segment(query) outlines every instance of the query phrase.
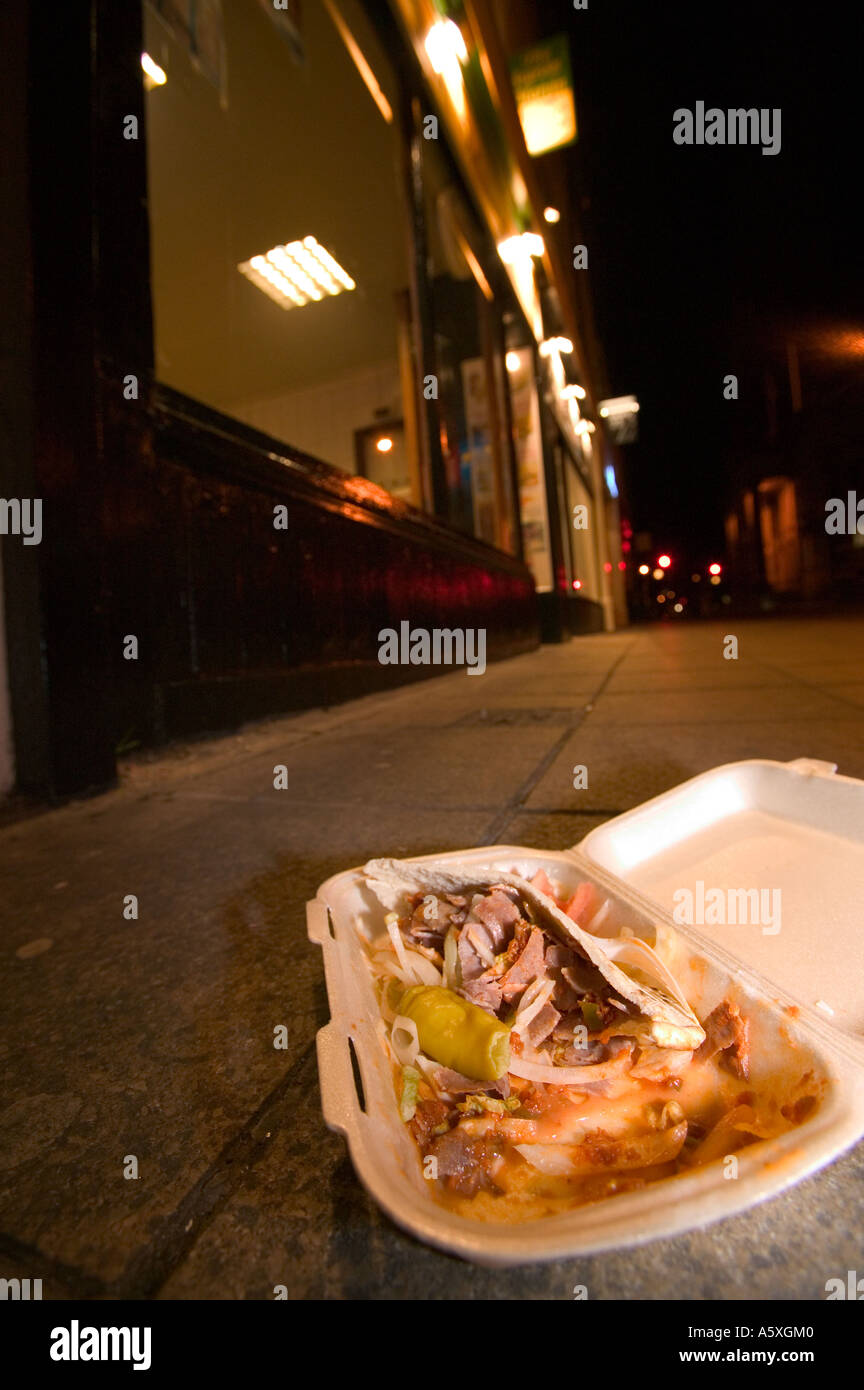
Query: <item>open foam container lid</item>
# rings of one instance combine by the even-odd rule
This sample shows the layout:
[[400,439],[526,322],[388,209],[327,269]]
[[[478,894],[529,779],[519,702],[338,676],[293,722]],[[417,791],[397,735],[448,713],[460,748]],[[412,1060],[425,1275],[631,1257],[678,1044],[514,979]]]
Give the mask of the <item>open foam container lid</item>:
[[[816,1022],[864,1042],[864,782],[836,774],[833,764],[802,758],[789,763],[752,759],[724,765],[694,778],[605,823],[579,843],[578,853],[643,893],[677,921],[689,920],[679,914],[692,907],[695,931],[750,968]],[[749,891],[751,907],[744,907],[744,895]],[[731,915],[752,919],[732,922]]]

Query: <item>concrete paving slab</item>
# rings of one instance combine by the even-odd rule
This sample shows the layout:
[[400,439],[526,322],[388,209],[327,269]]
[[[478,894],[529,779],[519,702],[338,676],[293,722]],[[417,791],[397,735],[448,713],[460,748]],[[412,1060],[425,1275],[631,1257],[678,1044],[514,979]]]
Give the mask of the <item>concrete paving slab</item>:
[[427,1248],[394,1226],[375,1206],[357,1182],[341,1138],[327,1132],[319,1116],[312,1058],[298,1080],[295,1103],[258,1164],[244,1177],[192,1247],[187,1258],[158,1292],[162,1298],[271,1299],[278,1284],[284,1286],[290,1298],[435,1300],[530,1299],[573,1301],[577,1286],[584,1286],[590,1299],[815,1299],[824,1297],[826,1280],[856,1266],[861,1247],[842,1210],[843,1196],[864,1180],[864,1145],[815,1178],[744,1215],[675,1238],[579,1260],[490,1271]]
[[[427,809],[407,817],[375,808],[358,827],[356,809],[277,817],[264,805],[226,813],[224,805],[196,807],[148,801],[104,829],[103,854],[75,865],[62,848],[49,873],[21,878],[6,855],[5,980],[9,996],[3,1011],[4,1102],[0,1115],[0,1233],[59,1265],[73,1267],[97,1287],[112,1287],[212,1167],[227,1144],[303,1055],[328,1014],[318,953],[305,939],[305,903],[325,877],[376,853],[404,855],[461,847],[478,839],[489,812],[443,816]],[[139,920],[124,921],[121,908],[127,891],[139,896]],[[52,878],[64,871],[70,875],[61,897],[53,896]],[[139,1178],[123,1178],[129,1154],[138,1159]],[[273,1048],[275,1026],[285,1025],[285,1049]],[[36,940],[52,943],[37,954],[19,954]]]
[[764,690],[757,689],[717,689],[695,693],[657,692],[654,696],[605,693],[593,714],[591,722],[616,725],[662,723],[671,729],[682,723],[696,723],[710,726],[723,722],[732,723],[769,717],[773,720],[815,721],[835,719],[841,711],[839,705],[826,694],[797,686]]
[[275,789],[273,755],[247,761],[240,768],[202,774],[186,789],[178,787],[174,796],[234,796],[265,800],[279,816],[303,814],[301,807],[350,805],[454,808],[474,806],[493,806],[507,800],[514,784],[519,785],[546,753],[556,733],[542,726],[520,729],[520,739],[515,743],[509,730],[484,725],[418,729],[408,728],[379,728],[371,735],[339,730],[325,740],[313,740],[287,749],[278,761],[286,768],[287,790]]
[[[129,760],[120,789],[0,829],[0,888],[5,906],[0,989],[0,1052],[6,1084],[0,1106],[0,1249],[11,1277],[43,1277],[46,1296],[270,1297],[280,1283],[295,1297],[563,1297],[584,1282],[591,1298],[823,1297],[825,1280],[856,1267],[858,1238],[848,1214],[860,1200],[864,1147],[794,1191],[742,1217],[681,1238],[584,1262],[506,1272],[478,1270],[418,1246],[378,1214],[356,1181],[341,1140],[324,1129],[317,1091],[313,1037],[328,1015],[320,958],[305,938],[304,903],[324,877],[376,855],[408,855],[494,843],[567,849],[607,818],[715,765],[748,757],[821,757],[864,779],[863,626],[842,621],[739,623],[742,656],[737,664],[717,658],[725,626],[666,625],[610,636],[594,635],[499,663],[477,679],[458,672],[330,709],[263,722],[223,739],[202,741]],[[288,769],[288,790],[273,789],[274,764]],[[571,786],[576,763],[590,770],[587,789]],[[127,894],[139,898],[138,921],[122,917]],[[123,1178],[124,1159],[137,1155],[139,1178]],[[282,1023],[287,1047],[273,1049],[273,1028]]]
[[[613,740],[604,726],[587,724],[573,733],[526,799],[525,806],[532,810],[565,811],[575,814],[629,809],[713,767],[748,758],[765,758],[788,762],[798,757],[810,757],[837,763],[840,773],[864,779],[864,720],[834,720],[821,722],[723,723],[707,729],[694,723],[671,730],[659,725],[615,726]],[[573,789],[573,769],[578,765],[588,768],[588,787]]]

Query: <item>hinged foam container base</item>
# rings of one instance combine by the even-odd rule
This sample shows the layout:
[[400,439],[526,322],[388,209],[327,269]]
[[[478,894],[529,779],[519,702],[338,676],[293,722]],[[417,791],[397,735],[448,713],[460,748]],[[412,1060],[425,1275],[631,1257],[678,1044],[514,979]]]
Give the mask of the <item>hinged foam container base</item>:
[[[814,1114],[789,1133],[738,1150],[738,1179],[726,1180],[719,1162],[556,1215],[517,1224],[484,1222],[457,1215],[436,1201],[422,1175],[419,1151],[398,1113],[391,1068],[377,1032],[379,1013],[362,937],[381,933],[383,909],[354,869],[327,879],[307,908],[309,938],[322,947],[331,1018],[317,1039],[322,1108],[327,1125],[345,1135],[356,1172],[372,1197],[399,1225],[429,1244],[489,1266],[556,1259],[633,1245],[716,1221],[765,1200],[830,1162],[864,1134],[864,1006],[859,919],[864,883],[864,783],[834,776],[832,766],[801,760],[790,765],[754,760],[713,770],[600,827],[571,852],[547,852],[505,845],[424,857],[458,869],[486,865],[531,876],[541,867],[566,889],[587,878],[613,900],[611,919],[658,946],[702,1019],[725,996],[742,1003],[751,1021],[754,1081],[814,1069],[823,1099]],[[701,882],[708,887],[781,889],[781,929],[775,934],[754,926],[689,925],[674,922],[675,892]],[[363,1088],[362,1108],[352,1069],[352,1047]],[[828,955],[847,951],[848,970]]]

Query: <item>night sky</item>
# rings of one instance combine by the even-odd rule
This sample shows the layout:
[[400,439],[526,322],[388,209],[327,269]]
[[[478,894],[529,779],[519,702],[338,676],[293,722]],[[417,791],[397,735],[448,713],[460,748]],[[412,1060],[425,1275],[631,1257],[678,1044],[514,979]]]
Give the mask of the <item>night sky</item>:
[[[591,203],[583,213],[598,323],[614,395],[634,391],[641,401],[640,442],[626,450],[628,487],[635,525],[653,531],[657,548],[684,547],[696,559],[722,547],[727,449],[733,410],[748,408],[757,419],[765,355],[784,322],[864,323],[862,308],[862,225],[854,209],[860,200],[862,131],[860,46],[856,26],[832,5],[790,7],[767,4],[592,3],[583,13],[562,2],[559,16],[572,37],[580,141],[569,156],[574,186]],[[782,108],[781,153],[763,156],[759,147],[677,146],[672,139],[674,110],[702,101],[709,107]],[[739,375],[740,402],[723,401],[722,378],[731,371]]]

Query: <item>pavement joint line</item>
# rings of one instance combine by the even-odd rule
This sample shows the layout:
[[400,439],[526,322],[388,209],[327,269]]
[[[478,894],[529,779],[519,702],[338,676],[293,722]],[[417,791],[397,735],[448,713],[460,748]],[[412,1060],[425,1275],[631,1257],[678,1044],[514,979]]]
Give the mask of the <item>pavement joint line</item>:
[[575,809],[571,807],[532,807],[524,806],[520,809],[519,814],[538,815],[561,815],[609,818],[624,814],[624,808],[609,809],[605,808],[595,809]]
[[524,808],[524,802],[554,762],[560,752],[587,719],[617,669],[635,643],[635,638],[609,666],[603,679],[584,706],[579,719],[564,728],[561,733],[511,799],[493,820],[478,845],[493,845],[501,840],[507,826],[517,813]]
[[[756,715],[725,719],[710,717],[688,720],[674,719],[674,727],[695,728],[752,725],[766,725],[772,728],[777,725],[790,724],[801,724],[805,717],[776,718],[766,713],[760,717]],[[668,720],[660,718],[650,721],[610,720],[595,722],[592,731],[599,729],[633,730],[648,729],[658,729],[668,725]],[[849,706],[855,709],[860,719],[864,711],[864,706]],[[844,722],[851,722],[851,715],[847,715]],[[580,726],[572,726],[570,733]]]
[[[291,747],[308,744],[313,738],[325,736],[365,718],[374,718],[380,705],[398,704],[420,695],[422,687],[441,681],[457,681],[460,672],[443,672],[439,675],[386,691],[381,691],[330,707],[319,707],[310,711],[287,712],[276,719],[300,720],[316,718],[326,722],[326,728],[318,724],[305,730],[294,726]],[[187,741],[179,740],[164,747],[161,757],[139,763],[131,763],[125,774],[127,779],[108,791],[132,789],[132,781],[138,769],[152,768],[154,763],[161,762],[167,767],[173,763],[178,774],[182,773],[183,757],[176,754],[179,748],[201,749],[204,760],[209,756],[204,750],[209,747],[215,749],[210,756],[211,765],[190,774],[188,781],[217,770],[223,770],[226,762],[235,767],[271,752],[281,746],[283,736],[275,733],[272,739],[262,739],[262,746],[236,754],[225,749],[226,741],[255,728],[255,724],[243,726],[239,729],[217,732],[207,739]],[[509,662],[536,656],[543,651],[543,646],[504,660]],[[424,725],[400,727],[438,728],[445,729],[448,725]],[[370,701],[363,709],[354,707],[362,701]],[[493,663],[493,671],[504,663]]]
[[[836,694],[823,685],[817,685],[796,675],[792,678],[796,683],[807,689],[834,699],[850,709],[854,709],[860,713],[863,704],[854,702],[844,696]],[[783,670],[763,663],[765,669],[774,671]],[[848,684],[859,684],[859,682],[848,682]]]
[[240,1185],[249,1171],[270,1149],[276,1134],[282,1127],[281,1111],[298,1077],[316,1052],[316,1037],[314,1033],[310,1042],[258,1108],[227,1143],[170,1214],[163,1219],[151,1240],[134,1252],[118,1279],[108,1289],[109,1296],[122,1300],[153,1298],[185,1260],[200,1237]]
[[[592,810],[581,810],[577,808],[560,806],[539,808],[524,806],[520,810],[532,814],[605,815],[609,816],[623,814],[623,808]],[[435,811],[448,814],[471,813],[487,813],[495,809],[494,804],[486,803],[479,805],[448,805],[435,802]],[[377,800],[375,806],[408,811],[429,811],[429,802],[409,803],[400,801],[392,802]],[[304,804],[351,810],[364,803],[356,801],[336,801],[331,798],[318,802],[306,797]]]
[[[254,795],[247,798],[241,797],[210,797],[205,793],[178,794],[173,800],[183,800],[187,799],[198,802],[212,800],[216,801],[239,802],[246,805],[255,804],[268,805],[280,794],[274,790],[270,795]],[[304,796],[304,805],[351,810],[367,804],[363,799],[343,800],[327,797]],[[495,809],[495,802],[488,802],[481,804],[459,804],[449,805],[436,802],[434,810],[449,813],[471,812],[476,813],[487,813]],[[416,803],[399,800],[390,801],[385,798],[376,798],[375,807],[415,811],[429,811],[429,801]]]
[[[779,685],[766,686],[765,684],[745,685],[731,685],[726,689],[719,691],[716,683],[708,685],[697,685],[687,682],[682,684],[680,689],[668,688],[654,692],[665,695],[688,693],[721,693],[725,695],[732,693],[751,691],[767,691],[787,688],[798,679],[793,677],[791,680]],[[617,688],[606,693],[610,695],[629,695],[646,693],[646,686],[643,684],[630,690]],[[812,687],[816,690],[821,687]]]
[[47,1255],[38,1248],[0,1231],[0,1256],[15,1262],[18,1267],[29,1271],[26,1277],[40,1279],[50,1288],[50,1283],[61,1284],[66,1292],[79,1300],[102,1296],[107,1290],[103,1281],[85,1271]]

